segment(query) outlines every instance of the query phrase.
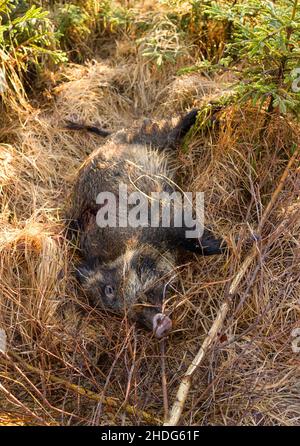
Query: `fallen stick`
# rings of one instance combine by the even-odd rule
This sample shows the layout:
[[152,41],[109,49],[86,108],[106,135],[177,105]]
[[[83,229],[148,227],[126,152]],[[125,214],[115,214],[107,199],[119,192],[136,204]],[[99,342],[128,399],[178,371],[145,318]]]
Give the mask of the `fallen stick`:
[[[108,397],[102,397],[96,393],[81,386],[71,383],[48,372],[43,372],[39,369],[29,364],[21,358],[16,352],[11,352],[6,355],[8,359],[11,357],[18,361],[26,370],[32,373],[45,376],[47,379],[54,383],[63,385],[66,388],[77,394],[81,395],[95,401],[100,402],[105,405],[114,408],[119,409],[121,405],[121,401],[116,398]],[[124,409],[128,414],[132,415],[137,416],[142,419],[149,424],[156,424],[160,425],[162,421],[154,416],[142,410],[136,409],[133,405],[125,404]]]
[[[233,279],[229,289],[227,298],[222,305],[210,330],[199,350],[182,379],[177,392],[176,398],[171,410],[170,415],[167,421],[165,421],[164,426],[176,426],[180,420],[189,391],[192,383],[192,379],[195,372],[201,364],[207,351],[216,339],[223,325],[231,304],[231,298],[236,291],[240,282],[246,273],[253,260],[256,258],[257,252],[256,246],[254,243],[249,254],[242,263],[241,267]],[[262,216],[256,232],[259,234],[271,211],[273,206],[282,190],[290,170],[298,155],[300,150],[298,146],[294,153],[290,159],[268,204]]]
[[164,409],[164,421],[168,420],[169,414],[169,405],[168,401],[167,382],[166,374],[165,359],[165,339],[162,339],[160,343],[161,361],[162,384],[163,401]]

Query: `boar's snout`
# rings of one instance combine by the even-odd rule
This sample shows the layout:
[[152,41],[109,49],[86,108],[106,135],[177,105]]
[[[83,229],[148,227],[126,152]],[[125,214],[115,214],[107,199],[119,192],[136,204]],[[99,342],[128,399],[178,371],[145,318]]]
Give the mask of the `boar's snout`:
[[155,335],[157,338],[161,338],[167,335],[168,335],[172,328],[172,322],[170,318],[162,313],[157,313],[153,318],[153,331]]

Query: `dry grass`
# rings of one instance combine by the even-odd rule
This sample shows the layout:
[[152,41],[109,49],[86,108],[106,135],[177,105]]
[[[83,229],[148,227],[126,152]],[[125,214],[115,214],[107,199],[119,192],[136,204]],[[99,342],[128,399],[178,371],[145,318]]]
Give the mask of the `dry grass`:
[[[179,281],[166,305],[175,322],[175,328],[165,345],[165,358],[163,362],[159,343],[142,330],[119,318],[90,308],[75,286],[71,271],[77,255],[74,247],[64,239],[61,214],[77,168],[84,159],[100,142],[98,137],[69,132],[62,128],[63,120],[74,117],[114,129],[128,125],[139,116],[165,116],[203,102],[203,96],[219,92],[221,84],[193,75],[178,80],[174,76],[176,65],[161,71],[147,63],[134,51],[125,55],[120,42],[114,61],[94,62],[83,66],[71,65],[62,72],[45,106],[7,117],[1,136],[0,169],[1,206],[0,267],[0,326],[7,333],[8,353],[0,357],[0,424],[19,422],[27,424],[160,424],[164,418],[163,390],[161,372],[164,366],[169,404],[173,402],[182,377],[210,328],[225,296],[231,280],[247,254],[250,245],[245,241],[260,222],[261,216],[286,166],[293,142],[299,143],[299,130],[286,120],[274,116],[266,133],[261,132],[265,117],[256,110],[231,107],[220,118],[221,125],[208,135],[196,134],[189,145],[189,151],[177,153],[184,190],[205,190],[207,218],[232,244],[230,257],[204,258],[186,256],[178,270]],[[299,354],[293,353],[291,347],[291,331],[298,325],[300,284],[299,265],[299,170],[293,168],[267,222],[263,225],[257,260],[250,267],[240,285],[222,331],[197,373],[183,413],[182,424],[222,424],[272,424],[297,425],[300,419],[299,382]]]

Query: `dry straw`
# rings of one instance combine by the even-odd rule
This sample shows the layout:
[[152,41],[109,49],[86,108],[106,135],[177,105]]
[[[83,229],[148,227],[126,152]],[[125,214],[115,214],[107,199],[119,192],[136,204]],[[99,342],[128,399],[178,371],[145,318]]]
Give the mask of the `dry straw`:
[[[299,128],[287,120],[274,115],[263,133],[264,113],[250,107],[231,107],[219,115],[218,125],[208,134],[194,134],[186,150],[176,153],[180,185],[186,190],[205,191],[207,218],[217,231],[227,239],[231,249],[228,258],[181,256],[177,282],[165,304],[174,321],[174,330],[163,348],[141,328],[132,326],[129,320],[91,309],[75,283],[72,271],[78,255],[74,246],[64,238],[62,213],[76,170],[88,154],[102,142],[99,137],[64,130],[62,120],[74,118],[115,129],[143,116],[161,118],[206,102],[214,92],[219,95],[224,85],[217,78],[200,88],[201,76],[197,80],[197,88],[193,87],[196,77],[178,83],[174,75],[180,64],[160,70],[145,62],[137,51],[125,55],[120,50],[114,60],[90,63],[84,66],[71,65],[61,72],[45,103],[38,108],[33,105],[30,113],[23,110],[2,117],[0,164],[1,217],[0,222],[0,327],[6,331],[8,351],[0,356],[0,423],[17,422],[29,424],[162,424],[167,417],[170,403],[176,401],[177,391],[192,363],[193,386],[188,386],[176,415],[168,423],[180,422],[185,425],[220,424],[276,424],[299,425],[299,356],[291,350],[291,333],[299,321],[299,173],[292,142],[299,143]],[[261,237],[252,250],[247,241],[258,228]],[[293,161],[284,182],[280,182],[288,163]],[[225,300],[231,285],[231,303]]]

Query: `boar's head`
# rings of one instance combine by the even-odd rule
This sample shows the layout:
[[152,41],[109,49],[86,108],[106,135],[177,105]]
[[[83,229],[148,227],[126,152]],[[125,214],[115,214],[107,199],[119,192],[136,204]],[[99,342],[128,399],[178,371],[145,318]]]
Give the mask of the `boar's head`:
[[169,317],[163,314],[162,308],[167,286],[174,276],[174,264],[171,256],[168,252],[160,253],[156,248],[144,245],[136,249],[129,249],[115,260],[105,264],[100,264],[95,260],[81,264],[77,269],[77,276],[88,298],[93,306],[104,308],[122,315],[127,314],[131,320],[137,321],[153,331],[156,337],[160,338],[168,334],[172,327],[172,323]]

